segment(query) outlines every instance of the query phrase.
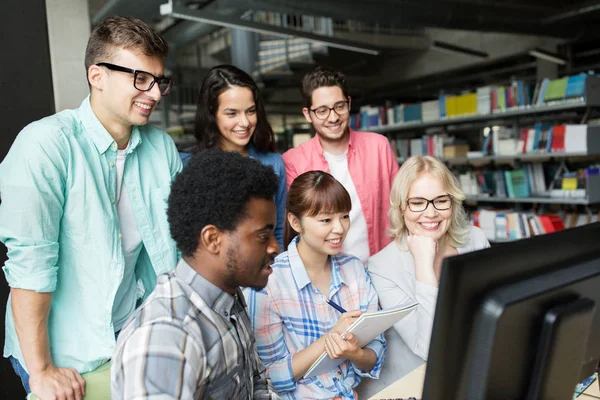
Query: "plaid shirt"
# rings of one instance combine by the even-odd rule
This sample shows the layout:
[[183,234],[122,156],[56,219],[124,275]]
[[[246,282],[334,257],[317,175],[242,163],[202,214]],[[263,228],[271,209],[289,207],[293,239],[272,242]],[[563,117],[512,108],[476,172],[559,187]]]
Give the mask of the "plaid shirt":
[[[317,376],[304,379],[294,380],[291,363],[293,354],[307,347],[331,329],[339,319],[340,313],[325,302],[326,298],[311,282],[297,251],[297,238],[290,243],[288,250],[277,257],[272,267],[274,271],[266,288],[260,291],[245,289],[249,312],[256,337],[258,353],[265,364],[274,386],[283,398],[288,399],[310,398],[315,399],[330,399],[337,396],[347,399],[355,399],[353,390],[360,382],[362,377],[378,378],[385,357],[386,347],[384,336],[380,335],[365,347],[374,351],[377,361],[371,371],[362,371],[347,360],[334,370]],[[359,309],[364,312],[376,311],[378,307],[378,298],[364,265],[355,257],[341,253],[331,257],[331,279],[328,297],[348,311]]]
[[112,400],[135,399],[279,399],[265,373],[265,369],[256,352],[256,346],[241,290],[232,296],[218,288],[198,274],[182,259],[174,272],[159,276],[154,291],[128,322],[120,333],[111,366],[111,396]]

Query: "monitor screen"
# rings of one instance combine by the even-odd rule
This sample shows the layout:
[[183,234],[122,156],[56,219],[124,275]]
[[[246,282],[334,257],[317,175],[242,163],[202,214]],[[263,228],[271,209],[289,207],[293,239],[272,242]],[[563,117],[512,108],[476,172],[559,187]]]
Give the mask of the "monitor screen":
[[600,357],[600,313],[596,312],[600,302],[600,222],[581,227],[506,244],[446,259],[443,264],[427,367],[423,396],[424,400],[453,399],[544,399],[551,393],[553,398],[570,398],[577,382],[593,373]]

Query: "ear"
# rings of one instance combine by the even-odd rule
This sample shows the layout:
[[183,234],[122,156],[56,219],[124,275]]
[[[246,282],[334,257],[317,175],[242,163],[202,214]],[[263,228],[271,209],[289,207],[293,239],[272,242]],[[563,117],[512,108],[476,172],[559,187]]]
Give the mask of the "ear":
[[288,213],[287,216],[288,222],[293,230],[297,233],[300,233],[302,229],[301,228],[300,220],[294,215],[292,213]]
[[106,72],[102,70],[102,68],[94,64],[89,67],[87,72],[88,80],[91,86],[99,90],[102,90],[103,84],[103,78]]
[[200,246],[211,254],[218,255],[221,251],[223,244],[224,232],[220,230],[214,225],[207,225],[200,231],[199,246]]
[[347,96],[347,99],[349,104],[348,105],[350,109],[351,103],[351,96]]
[[310,110],[306,107],[305,106],[302,110],[303,113],[305,118],[307,121],[308,122],[312,124],[312,119],[310,115]]

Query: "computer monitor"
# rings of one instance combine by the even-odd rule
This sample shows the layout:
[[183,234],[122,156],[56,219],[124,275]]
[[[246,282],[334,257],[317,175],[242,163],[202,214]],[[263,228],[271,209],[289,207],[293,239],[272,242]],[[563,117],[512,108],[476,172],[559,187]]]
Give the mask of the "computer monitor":
[[443,264],[427,367],[423,396],[423,400],[496,399],[570,399],[577,382],[593,373],[600,358],[600,239],[600,222],[585,226],[492,247],[487,249],[446,259]]

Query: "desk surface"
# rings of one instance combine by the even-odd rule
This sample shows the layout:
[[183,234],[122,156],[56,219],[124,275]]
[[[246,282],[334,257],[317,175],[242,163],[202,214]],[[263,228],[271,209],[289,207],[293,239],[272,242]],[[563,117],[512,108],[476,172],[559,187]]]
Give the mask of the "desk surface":
[[[425,377],[426,367],[425,363],[410,373],[370,398],[372,400],[376,400],[391,399],[401,397],[406,398],[411,397],[415,397],[419,399],[422,397],[422,391]],[[583,394],[578,397],[578,400],[583,400],[600,399],[600,391],[598,385],[598,380],[596,380]]]

